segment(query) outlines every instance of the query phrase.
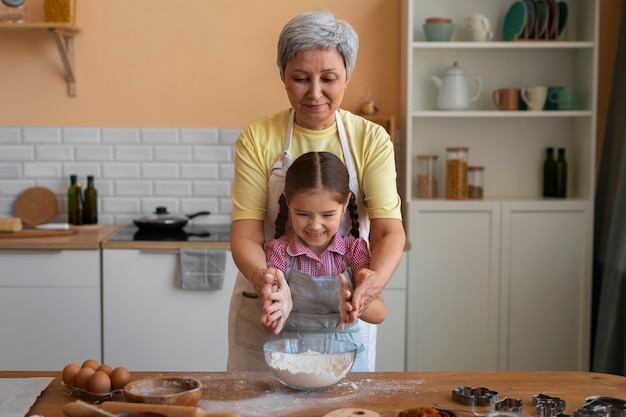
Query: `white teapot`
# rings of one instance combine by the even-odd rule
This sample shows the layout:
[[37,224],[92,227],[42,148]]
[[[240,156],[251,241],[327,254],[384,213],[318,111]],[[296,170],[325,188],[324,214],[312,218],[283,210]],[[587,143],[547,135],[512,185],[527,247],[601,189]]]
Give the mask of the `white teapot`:
[[[443,79],[433,75],[431,78],[439,90],[436,104],[438,109],[445,110],[463,110],[468,108],[471,102],[476,101],[480,94],[482,87],[482,79],[475,77],[468,79],[464,70],[458,66],[458,62],[454,62],[453,66],[449,67],[444,70]],[[470,96],[470,84],[473,84],[474,94]]]

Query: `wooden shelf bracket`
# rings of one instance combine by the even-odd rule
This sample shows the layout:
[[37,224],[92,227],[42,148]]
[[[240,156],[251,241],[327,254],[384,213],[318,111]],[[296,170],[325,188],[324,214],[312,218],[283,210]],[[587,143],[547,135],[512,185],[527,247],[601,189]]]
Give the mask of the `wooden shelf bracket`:
[[49,31],[53,34],[61,59],[64,68],[68,86],[68,95],[72,97],[76,97],[76,79],[74,67],[74,38],[65,34],[61,31],[55,28],[50,28]]

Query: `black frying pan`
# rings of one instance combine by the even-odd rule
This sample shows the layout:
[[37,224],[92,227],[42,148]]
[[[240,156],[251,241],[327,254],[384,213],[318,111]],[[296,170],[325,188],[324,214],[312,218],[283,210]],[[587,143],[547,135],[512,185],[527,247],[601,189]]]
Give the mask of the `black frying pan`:
[[151,232],[166,232],[170,231],[175,232],[180,232],[187,224],[189,220],[199,216],[211,214],[207,211],[204,211],[188,215],[182,215],[172,214],[168,212],[166,207],[157,207],[155,212],[153,214],[139,218],[133,219],[134,224],[142,231]]

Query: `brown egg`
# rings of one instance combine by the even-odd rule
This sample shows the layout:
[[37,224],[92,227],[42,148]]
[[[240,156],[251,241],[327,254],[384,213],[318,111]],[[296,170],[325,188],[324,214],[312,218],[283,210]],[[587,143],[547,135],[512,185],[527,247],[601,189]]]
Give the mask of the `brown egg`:
[[106,375],[110,375],[113,369],[110,365],[106,364],[102,364],[95,370],[98,371],[102,371],[106,373],[108,374]]
[[81,369],[82,368],[88,367],[95,370],[100,366],[99,362],[93,359],[89,359],[82,363]]
[[88,381],[89,391],[93,393],[100,394],[107,393],[111,391],[111,380],[109,376],[106,372],[102,371],[95,371],[91,376]]
[[76,387],[87,390],[89,389],[89,378],[96,372],[93,368],[87,367],[85,367],[80,369],[80,370],[76,376]]
[[124,367],[116,367],[112,372],[110,376],[111,378],[111,386],[113,390],[116,390],[124,388],[124,386],[130,382],[130,372]]
[[76,384],[76,377],[81,368],[78,364],[68,364],[63,368],[62,375],[62,380],[65,384],[75,386]]

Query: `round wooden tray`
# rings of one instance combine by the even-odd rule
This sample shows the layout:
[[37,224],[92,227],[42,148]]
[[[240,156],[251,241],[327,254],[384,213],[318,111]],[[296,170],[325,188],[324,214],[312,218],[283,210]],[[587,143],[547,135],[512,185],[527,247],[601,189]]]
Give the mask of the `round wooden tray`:
[[44,187],[33,187],[25,190],[18,196],[15,202],[15,210],[16,216],[20,218],[25,225],[37,225],[49,222],[56,214],[58,209],[58,204],[56,196],[48,189]]

